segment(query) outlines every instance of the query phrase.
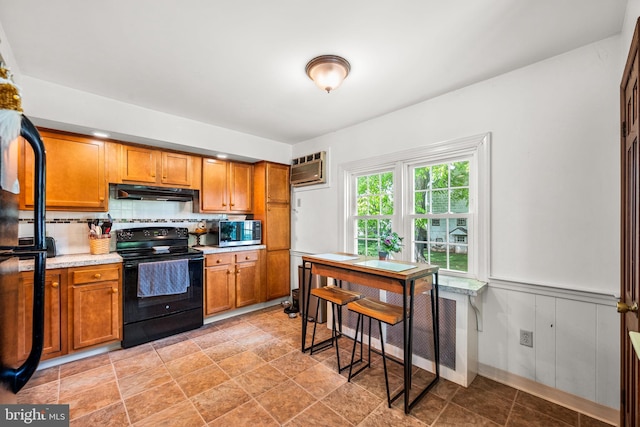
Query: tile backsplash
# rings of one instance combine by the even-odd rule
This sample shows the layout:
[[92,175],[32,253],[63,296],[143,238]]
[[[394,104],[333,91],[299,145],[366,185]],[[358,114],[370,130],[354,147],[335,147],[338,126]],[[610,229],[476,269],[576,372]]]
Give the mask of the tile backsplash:
[[[115,250],[115,231],[119,229],[150,226],[187,227],[191,232],[195,229],[198,222],[208,220],[225,218],[224,214],[214,214],[192,213],[193,202],[174,202],[152,201],[124,200],[109,198],[109,212],[113,220],[111,244],[111,251]],[[98,219],[102,222],[108,220],[107,212],[82,212],[46,211],[46,235],[55,238],[58,255],[89,253],[88,230],[87,219]],[[33,237],[33,211],[19,211],[19,237]],[[189,244],[195,244],[195,238],[191,235]]]

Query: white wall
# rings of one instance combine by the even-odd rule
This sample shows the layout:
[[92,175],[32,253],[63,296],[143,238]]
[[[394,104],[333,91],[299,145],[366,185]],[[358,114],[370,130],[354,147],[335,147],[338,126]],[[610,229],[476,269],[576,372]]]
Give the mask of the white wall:
[[51,122],[55,128],[66,130],[65,125],[71,125],[106,131],[123,136],[125,141],[154,143],[154,145],[173,144],[187,151],[200,150],[215,152],[220,151],[232,154],[284,163],[289,163],[291,158],[291,147],[286,144],[167,114],[69,88],[26,76],[22,76],[20,80],[23,91],[25,113],[34,120],[37,125],[39,121]]
[[[488,132],[492,133],[490,286],[482,301],[484,329],[479,335],[479,364],[548,385],[609,407],[618,408],[618,322],[613,294],[619,293],[619,177],[618,92],[621,73],[622,37],[613,37],[332,134],[294,145],[293,157],[321,150],[330,150],[333,178],[340,163]],[[336,225],[343,219],[338,209],[339,186],[334,178],[330,188],[294,190],[294,203],[299,204],[293,215],[293,250],[304,252],[342,250]],[[519,329],[534,331],[534,348],[519,346]]]
[[[492,132],[492,190],[491,276],[533,283],[615,292],[618,288],[618,194],[619,190],[618,153],[618,125],[619,37],[614,37],[600,42],[338,132],[295,145],[293,156],[330,148],[332,160],[330,165],[334,178],[339,163],[487,132]],[[294,201],[300,198],[300,205],[293,217],[293,248],[302,251],[339,249],[336,224],[342,216],[337,210],[338,187],[334,179],[332,187],[318,190],[294,191]]]

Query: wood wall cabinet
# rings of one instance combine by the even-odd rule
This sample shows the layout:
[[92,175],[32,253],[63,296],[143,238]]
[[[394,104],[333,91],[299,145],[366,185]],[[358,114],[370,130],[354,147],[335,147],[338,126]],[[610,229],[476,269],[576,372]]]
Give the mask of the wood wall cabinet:
[[[108,187],[105,172],[105,142],[85,137],[63,133],[40,130],[41,135],[46,151],[46,206],[48,210],[63,210],[106,211],[108,207]],[[21,189],[20,198],[20,209],[33,209],[34,197],[33,179],[34,173],[34,156],[30,145],[25,141],[21,141],[19,160],[19,177]]]
[[[67,352],[66,327],[66,305],[67,301],[66,294],[66,269],[53,269],[45,271],[44,332],[42,360],[63,355]],[[33,270],[20,273],[19,297],[18,322],[18,358],[25,361],[28,356],[32,346],[33,308]]]
[[266,162],[259,162],[254,165],[254,218],[262,221],[263,242],[266,246],[266,300],[271,300],[276,298],[288,296],[290,292],[290,182],[289,177],[290,169],[289,165]]
[[112,165],[109,169],[109,181],[116,183],[137,184],[172,187],[179,187],[200,189],[200,158],[182,153],[163,151],[148,147],[114,143],[109,146],[108,157]]
[[264,282],[264,250],[252,250],[209,254],[205,257],[205,316],[209,316],[217,313],[258,303],[263,293],[262,288]]
[[200,208],[202,212],[227,213],[250,213],[252,209],[253,179],[253,165],[244,163],[223,161],[218,159],[203,158],[202,163],[201,203]]
[[78,350],[95,345],[121,340],[121,305],[120,301],[122,292],[122,269],[121,264],[108,264],[106,265],[71,268],[69,270],[69,325],[72,350]]

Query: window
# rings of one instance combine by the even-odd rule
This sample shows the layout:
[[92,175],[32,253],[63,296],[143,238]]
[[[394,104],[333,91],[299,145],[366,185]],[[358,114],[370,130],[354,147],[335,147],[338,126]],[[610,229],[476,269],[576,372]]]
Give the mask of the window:
[[402,252],[392,255],[396,259],[409,260],[440,265],[441,272],[483,279],[488,277],[489,255],[489,218],[490,134],[455,140],[383,156],[339,165],[339,172],[344,178],[343,197],[345,221],[341,225],[345,251],[370,256],[377,256],[380,236],[394,230],[404,237]]
[[372,174],[355,177],[356,185],[355,198],[356,214],[354,218],[356,225],[357,253],[362,255],[373,256],[377,255],[379,248],[379,237],[391,231],[391,221],[394,214],[393,183],[393,171]]
[[412,223],[412,241],[415,252],[413,260],[439,265],[442,269],[467,273],[469,269],[468,262],[468,246],[466,242],[469,231],[466,226],[468,218],[460,216],[469,214],[470,161],[466,159],[437,164],[413,166],[409,168],[412,176],[413,190],[411,197],[413,201],[413,211],[410,216]]

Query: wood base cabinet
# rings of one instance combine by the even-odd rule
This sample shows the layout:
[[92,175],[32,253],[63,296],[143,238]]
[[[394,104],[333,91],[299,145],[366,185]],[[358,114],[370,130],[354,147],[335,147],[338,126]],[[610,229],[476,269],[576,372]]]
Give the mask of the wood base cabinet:
[[264,250],[250,250],[206,255],[205,262],[205,316],[213,315],[217,313],[258,303],[261,299],[261,291],[264,281]]
[[290,263],[290,258],[289,249],[284,249],[286,250],[267,251],[267,275],[266,300],[270,300],[281,297],[287,297],[290,293],[290,273],[289,269]]
[[[42,360],[60,356],[66,353],[67,348],[66,331],[65,310],[62,308],[66,306],[66,270],[62,269],[46,270],[45,279],[44,324],[44,332]],[[32,271],[20,273],[20,283],[18,291],[19,296],[18,319],[18,360],[26,360],[30,352],[32,343],[33,311],[33,289],[34,283]]]
[[121,339],[121,306],[120,302],[122,282],[121,278],[122,272],[121,264],[111,264],[98,266],[82,267],[69,269],[70,285],[70,298],[69,313],[70,333],[72,349],[76,350]]

